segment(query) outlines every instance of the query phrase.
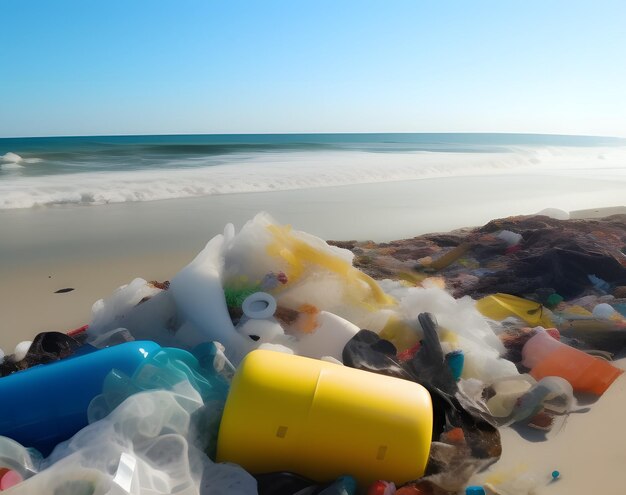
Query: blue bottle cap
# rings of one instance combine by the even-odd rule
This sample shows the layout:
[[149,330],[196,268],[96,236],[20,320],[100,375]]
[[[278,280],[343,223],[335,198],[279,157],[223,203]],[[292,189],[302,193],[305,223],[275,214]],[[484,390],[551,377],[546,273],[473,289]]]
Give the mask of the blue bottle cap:
[[483,487],[481,486],[468,486],[465,491],[466,495],[486,495],[486,493]]

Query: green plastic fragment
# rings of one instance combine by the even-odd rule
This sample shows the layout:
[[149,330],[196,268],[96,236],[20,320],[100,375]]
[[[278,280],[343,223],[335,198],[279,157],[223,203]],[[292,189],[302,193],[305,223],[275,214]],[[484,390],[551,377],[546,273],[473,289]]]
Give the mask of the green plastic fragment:
[[256,286],[248,286],[244,287],[224,287],[224,292],[226,303],[228,308],[240,308],[242,305],[244,300],[253,293],[257,292],[261,289]]
[[564,299],[562,296],[557,293],[553,293],[547,298],[546,305],[550,308],[556,307],[557,305],[561,303]]

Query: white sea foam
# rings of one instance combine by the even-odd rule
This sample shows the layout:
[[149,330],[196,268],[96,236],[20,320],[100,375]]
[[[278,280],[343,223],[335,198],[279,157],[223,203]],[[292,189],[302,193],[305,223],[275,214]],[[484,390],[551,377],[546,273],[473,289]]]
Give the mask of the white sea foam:
[[18,163],[23,160],[21,156],[17,154],[12,152],[7,152],[9,153],[4,154],[0,159],[1,160],[5,162],[16,163]]
[[12,152],[8,152],[0,157],[0,166],[0,170],[14,170],[23,168],[23,164],[31,164],[43,162],[40,158],[24,158],[17,154]]
[[25,208],[58,204],[83,204],[96,205],[110,203],[135,202],[223,194],[276,191],[358,184],[452,177],[529,174],[553,176],[587,176],[594,179],[626,181],[626,147],[596,148],[521,147],[506,153],[455,153],[441,152],[371,153],[358,151],[340,152],[267,153],[250,156],[240,160],[232,156],[227,164],[178,169],[160,169],[106,172],[90,172],[39,177],[24,177],[17,172],[0,180],[0,209]]
[[1,163],[0,166],[0,170],[6,170],[4,171],[14,170],[18,170],[24,168],[23,166],[17,163],[13,162],[8,162],[10,163]]

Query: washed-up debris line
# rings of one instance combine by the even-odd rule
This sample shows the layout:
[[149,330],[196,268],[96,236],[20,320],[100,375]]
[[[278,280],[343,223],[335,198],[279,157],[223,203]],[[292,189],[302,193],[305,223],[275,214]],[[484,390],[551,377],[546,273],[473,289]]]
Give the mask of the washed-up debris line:
[[[623,372],[609,362],[626,344],[626,215],[596,220],[557,220],[543,216],[496,219],[483,227],[380,244],[353,241],[328,243],[259,214],[237,233],[232,225],[211,240],[192,262],[166,282],[134,280],[93,305],[90,324],[69,332],[46,332],[18,345],[10,356],[0,352],[0,394],[7,398],[0,412],[0,490],[13,494],[208,494],[212,493],[286,495],[367,493],[371,495],[530,494],[542,484],[501,474],[474,486],[474,476],[501,458],[500,426],[513,425],[556,434],[581,395],[600,397]],[[562,474],[554,470],[551,479],[556,482]]]

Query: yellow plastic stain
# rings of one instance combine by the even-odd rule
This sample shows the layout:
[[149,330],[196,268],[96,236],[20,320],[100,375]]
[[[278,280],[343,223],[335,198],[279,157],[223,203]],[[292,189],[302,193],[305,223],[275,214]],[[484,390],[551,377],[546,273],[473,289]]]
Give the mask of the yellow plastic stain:
[[420,340],[420,334],[413,328],[404,321],[394,316],[391,316],[380,333],[380,337],[393,343],[397,350],[400,352],[404,351],[414,346]]
[[420,273],[401,272],[397,274],[399,280],[406,282],[412,286],[420,285],[424,280],[428,278],[428,275]]
[[474,245],[471,243],[462,243],[447,252],[430,263],[427,267],[436,270],[441,270],[445,268],[455,262],[468,251]]
[[458,337],[457,333],[454,332],[446,329],[441,329],[440,332],[440,340],[444,342],[446,342],[454,346],[458,346]]
[[293,235],[289,226],[268,225],[268,229],[275,239],[267,246],[267,251],[270,256],[279,257],[286,261],[289,267],[287,275],[290,282],[295,282],[301,278],[305,270],[306,264],[314,264],[326,269],[343,278],[345,282],[353,286],[365,285],[369,290],[370,294],[358,300],[364,305],[374,309],[380,306],[394,305],[396,301],[384,292],[372,278],[355,268],[351,264],[336,256],[321,251]]
[[422,285],[426,287],[433,288],[445,289],[446,287],[445,279],[441,277],[427,277],[429,278],[425,278],[422,282]]
[[485,483],[488,483],[497,486],[507,482],[515,479],[527,472],[528,472],[529,468],[526,464],[517,464],[517,465],[508,469],[494,472],[485,478]]
[[533,326],[554,327],[553,323],[543,306],[539,303],[508,294],[500,293],[490,295],[476,301],[476,308],[486,317],[496,320],[502,320],[510,316],[515,316],[520,318],[528,324]]
[[457,260],[457,263],[466,268],[475,269],[479,268],[480,264],[474,259],[470,258],[461,258]]
[[566,308],[565,313],[570,314],[584,316],[592,316],[592,312],[589,311],[583,307],[578,305],[574,305]]

